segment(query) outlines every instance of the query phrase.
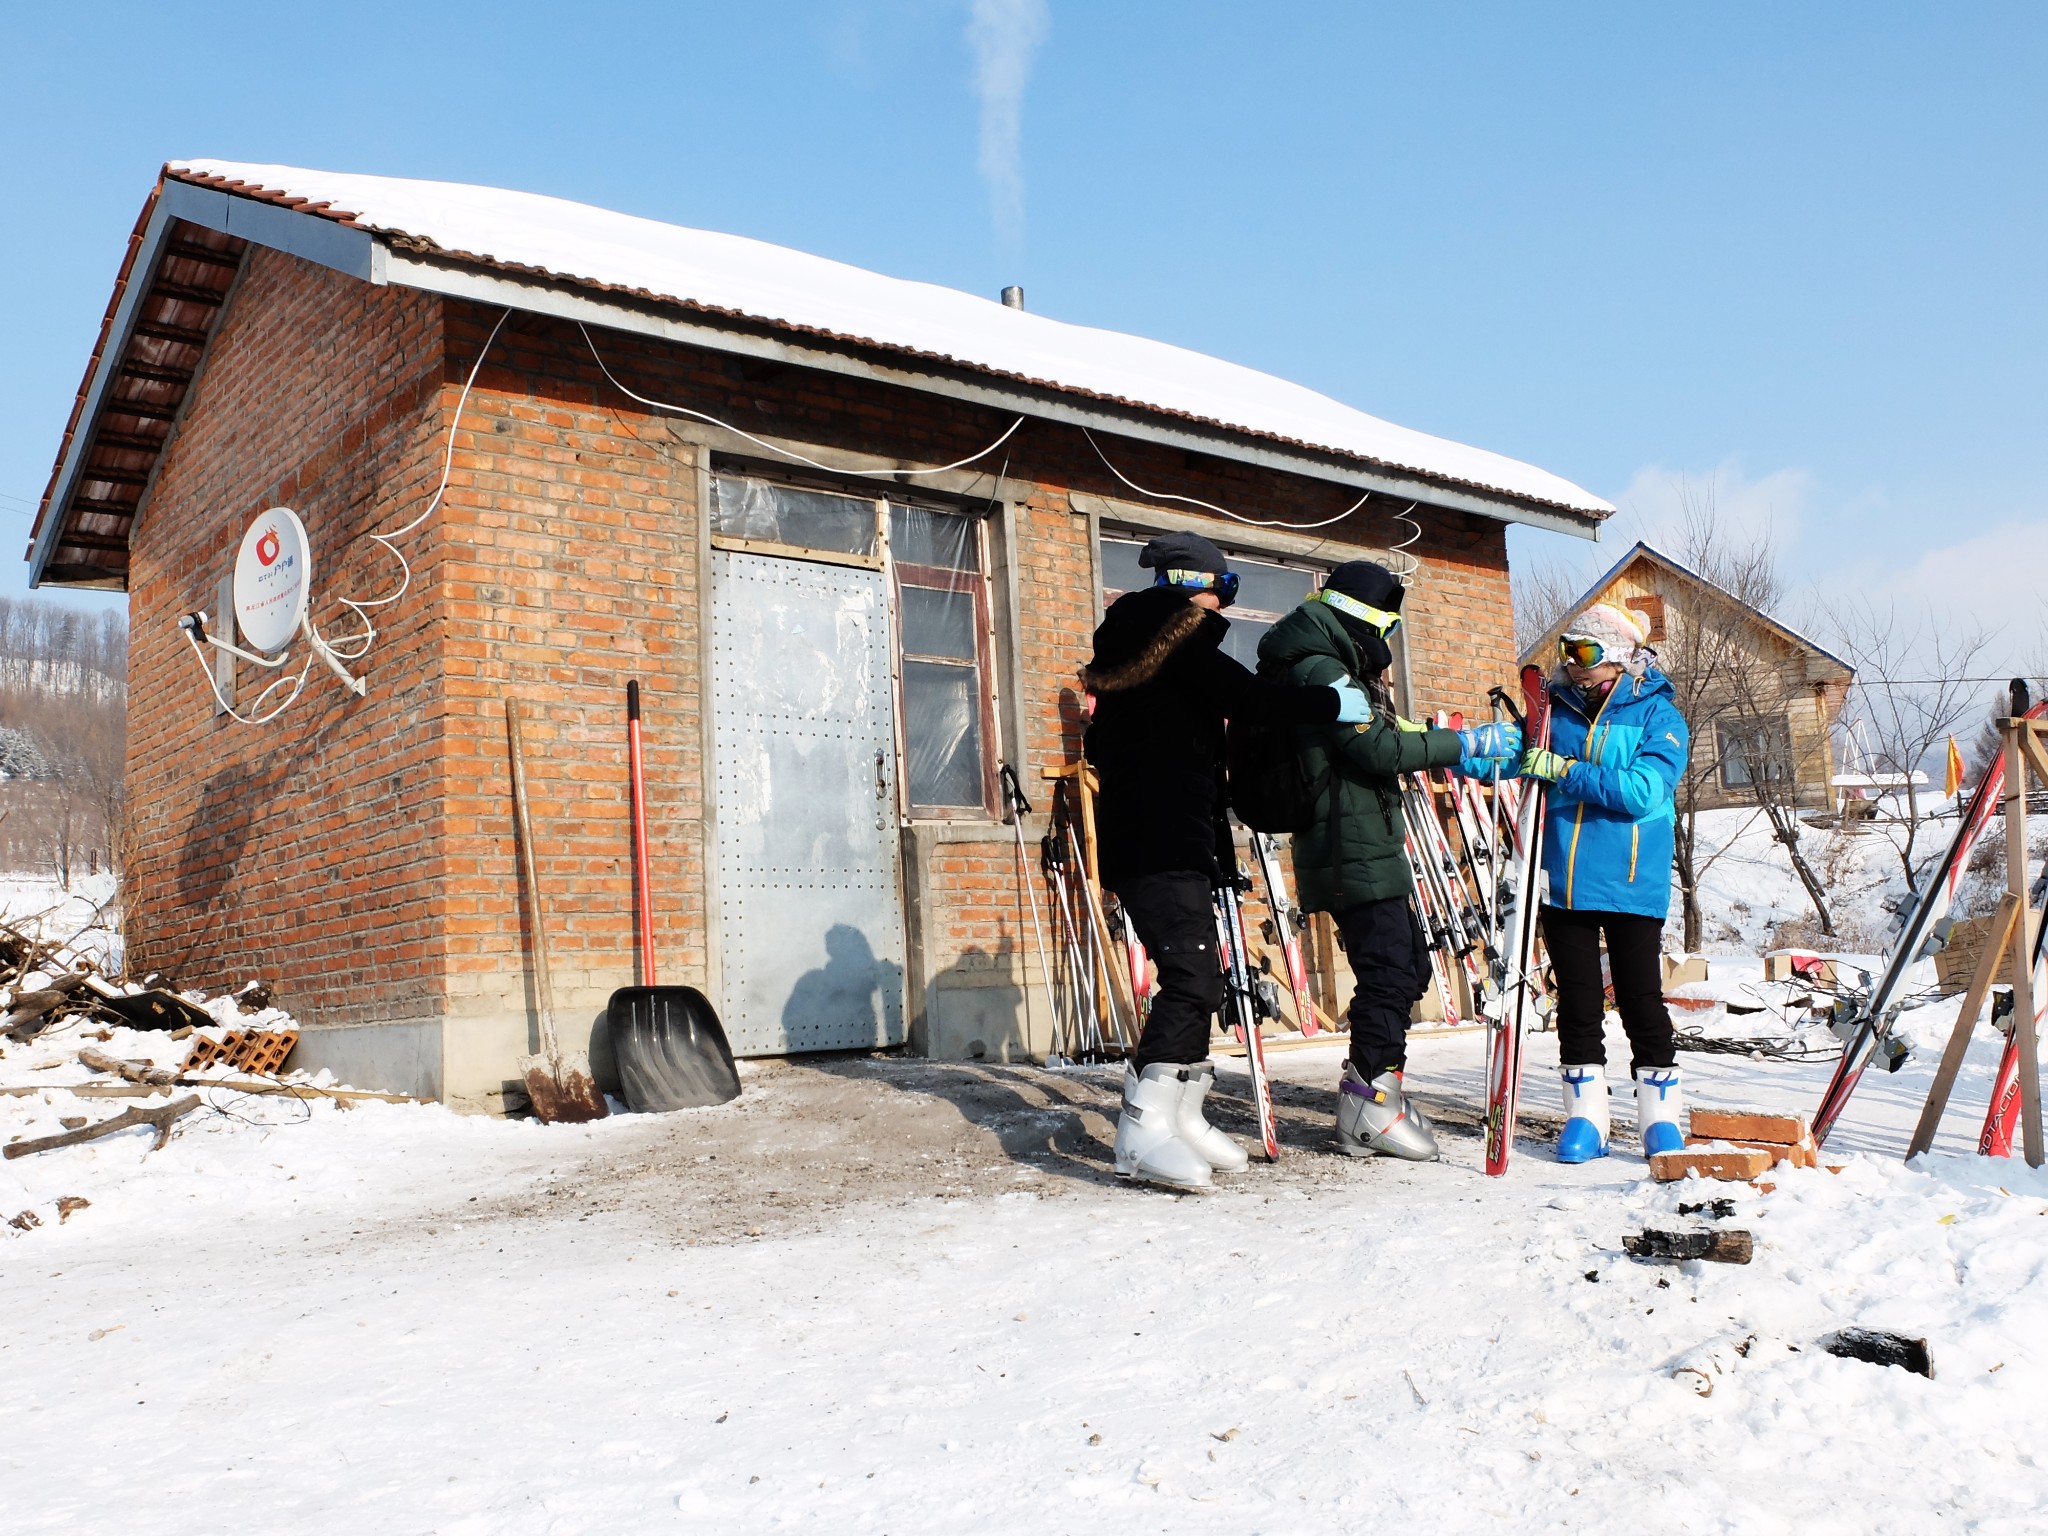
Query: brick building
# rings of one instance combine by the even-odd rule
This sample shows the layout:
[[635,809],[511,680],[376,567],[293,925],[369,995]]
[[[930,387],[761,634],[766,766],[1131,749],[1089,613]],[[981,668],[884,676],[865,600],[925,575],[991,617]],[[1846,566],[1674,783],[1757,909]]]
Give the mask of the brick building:
[[[1199,528],[1233,553],[1246,575],[1235,644],[1313,589],[1321,570],[1420,533],[1402,667],[1414,708],[1473,707],[1514,662],[1504,527],[1522,521],[1593,537],[1608,505],[1531,466],[1396,427],[1279,380],[1188,352],[772,247],[522,194],[268,167],[170,165],[138,221],[31,542],[34,581],[127,590],[132,622],[127,916],[132,966],[200,984],[267,976],[307,1028],[297,1060],[359,1081],[491,1108],[531,1041],[530,924],[515,866],[503,703],[523,701],[542,894],[560,1007],[578,1044],[635,969],[623,701],[628,677],[645,690],[656,945],[663,978],[704,987],[743,1055],[908,1042],[934,1055],[1013,1059],[1043,1050],[1047,1024],[995,772],[1007,760],[1028,783],[1078,750],[1076,676],[1105,597],[1135,579],[1135,545],[1156,529]],[[251,519],[280,504],[303,518],[312,550],[313,623],[343,651],[365,644],[345,600],[391,595],[402,568],[370,535],[404,528],[405,594],[373,615],[358,698],[295,647],[282,676],[311,665],[303,693],[265,724],[242,723],[273,676],[248,662],[200,661],[177,619],[232,611],[223,587]]]

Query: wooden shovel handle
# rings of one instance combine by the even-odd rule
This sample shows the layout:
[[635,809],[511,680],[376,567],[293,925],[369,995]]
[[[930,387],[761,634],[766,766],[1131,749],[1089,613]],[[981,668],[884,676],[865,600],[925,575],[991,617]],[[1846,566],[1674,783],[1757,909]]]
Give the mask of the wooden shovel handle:
[[560,1052],[554,1027],[554,1004],[550,965],[538,883],[532,829],[526,790],[520,710],[516,700],[508,698],[506,704],[513,794],[520,869],[532,922],[541,1045],[552,1069],[559,1071]]

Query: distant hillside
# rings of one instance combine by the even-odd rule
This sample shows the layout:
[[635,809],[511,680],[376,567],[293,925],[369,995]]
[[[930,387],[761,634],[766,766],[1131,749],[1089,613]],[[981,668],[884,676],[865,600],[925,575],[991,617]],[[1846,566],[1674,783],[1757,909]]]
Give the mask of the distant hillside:
[[118,868],[126,721],[127,621],[121,611],[87,612],[42,599],[0,598],[0,869],[50,874],[67,882],[75,875]]

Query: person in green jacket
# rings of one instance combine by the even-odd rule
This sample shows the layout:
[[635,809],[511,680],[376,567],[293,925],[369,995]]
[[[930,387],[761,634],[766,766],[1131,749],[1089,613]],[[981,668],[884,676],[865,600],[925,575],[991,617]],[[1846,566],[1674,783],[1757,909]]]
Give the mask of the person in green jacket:
[[1388,641],[1399,623],[1404,589],[1389,570],[1371,561],[1351,561],[1334,568],[1323,589],[1280,620],[1261,640],[1259,673],[1276,681],[1331,686],[1348,679],[1360,684],[1373,704],[1372,718],[1359,724],[1295,726],[1295,743],[1308,783],[1321,785],[1312,817],[1293,837],[1293,859],[1302,907],[1333,914],[1357,984],[1349,1011],[1350,1051],[1337,1094],[1337,1149],[1347,1155],[1431,1160],[1439,1154],[1431,1126],[1404,1094],[1407,1028],[1414,1003],[1423,995],[1431,977],[1428,945],[1414,910],[1399,775],[1435,767],[1482,773],[1489,762],[1511,763],[1522,752],[1519,728],[1496,723],[1461,732],[1417,726],[1395,715],[1387,674],[1393,657]]

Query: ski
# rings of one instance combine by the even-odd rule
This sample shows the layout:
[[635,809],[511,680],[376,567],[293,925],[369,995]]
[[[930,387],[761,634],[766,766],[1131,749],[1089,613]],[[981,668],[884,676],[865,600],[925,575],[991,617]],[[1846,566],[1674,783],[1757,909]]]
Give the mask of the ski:
[[1305,922],[1304,913],[1289,899],[1272,838],[1254,830],[1250,835],[1251,846],[1260,866],[1269,906],[1287,970],[1290,991],[1295,1001],[1300,1030],[1304,1037],[1312,1037],[1321,1032],[1306,970],[1301,937]]
[[[1962,879],[1971,852],[1998,803],[2005,776],[2003,755],[1989,763],[1963,814],[1953,839],[1911,910],[1886,960],[1880,979],[1866,997],[1844,999],[1831,1026],[1844,1042],[1843,1051],[1815,1114],[1812,1128],[1816,1146],[1823,1145],[1873,1059],[1882,1050],[1889,1070],[1896,1071],[1906,1058],[1906,1048],[1892,1037],[1897,1020],[1907,1004],[1899,995],[1907,974],[1939,946],[1934,927],[1946,914]],[[2027,709],[2026,718],[2048,718],[2048,700]]]
[[[1505,934],[1498,966],[1500,997],[1488,1031],[1485,1173],[1496,1177],[1506,1172],[1514,1136],[1523,1043],[1529,1017],[1536,1010],[1535,956],[1538,908],[1542,894],[1541,820],[1545,797],[1540,781],[1524,783],[1518,806],[1517,841],[1524,853],[1504,916]],[[1524,742],[1535,748],[1549,745],[1549,698],[1542,668],[1531,666],[1522,668]]]
[[1260,1137],[1268,1161],[1278,1162],[1280,1151],[1259,1026],[1262,1012],[1268,1011],[1252,977],[1248,961],[1241,905],[1242,877],[1233,854],[1215,891],[1226,986],[1226,1021],[1244,1040],[1247,1066]]
[[[1980,1155],[2011,1157],[2020,1113],[2019,1036],[2016,1026],[2006,1038],[1979,1143]],[[2038,1035],[2048,1015],[2048,968],[2044,968],[2044,939],[2048,939],[2048,923],[2043,923],[2035,936],[2034,952],[2030,958],[2034,977],[2033,993],[2036,1005],[2034,1026]],[[2009,1010],[2012,1006],[2013,992],[2004,993]]]

